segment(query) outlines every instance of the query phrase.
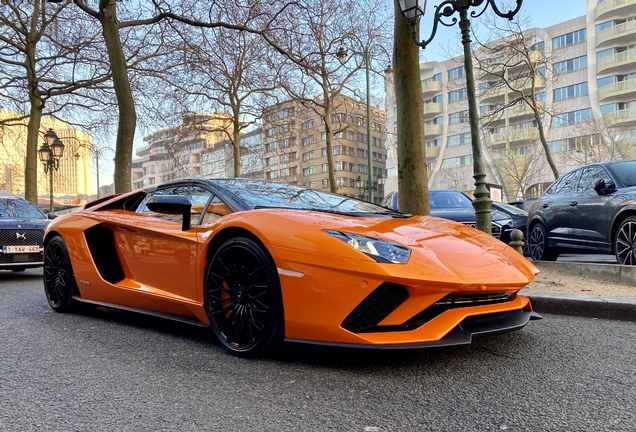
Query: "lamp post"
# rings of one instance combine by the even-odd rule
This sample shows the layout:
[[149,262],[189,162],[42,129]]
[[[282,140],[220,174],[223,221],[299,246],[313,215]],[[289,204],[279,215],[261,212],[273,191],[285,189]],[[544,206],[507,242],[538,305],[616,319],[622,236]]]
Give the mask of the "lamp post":
[[[366,79],[366,112],[367,134],[367,138],[368,180],[369,184],[373,184],[373,180],[372,176],[373,172],[372,145],[371,109],[370,106],[370,56],[369,52],[370,46],[363,43],[358,37],[353,34],[348,35],[349,36],[357,40],[360,45],[363,46],[363,60],[365,65]],[[344,47],[340,47],[336,55],[343,66],[347,59],[347,52]],[[373,203],[373,193],[372,189],[369,189],[369,202]],[[385,74],[390,70],[392,70],[390,64],[389,64],[385,70]],[[378,45],[377,45],[380,49],[385,49]]]
[[373,191],[375,190],[380,191],[380,186],[385,184],[386,178],[387,177],[383,177],[381,171],[377,178],[377,189],[372,180],[364,186],[364,182],[360,176],[356,177],[355,184],[359,191],[359,195],[362,199],[363,196],[362,191],[369,191],[370,202],[373,203]]
[[57,171],[59,168],[59,162],[63,154],[65,146],[52,129],[50,129],[44,134],[45,142],[38,151],[39,158],[43,165],[45,173],[49,174],[50,203],[48,212],[53,213],[54,209],[53,182],[53,170]]
[[491,218],[490,214],[492,201],[489,196],[489,192],[486,186],[486,176],[482,156],[479,134],[479,115],[476,104],[475,89],[470,42],[470,21],[468,17],[468,8],[484,6],[480,12],[471,12],[470,17],[476,18],[482,15],[490,4],[495,13],[502,18],[512,19],[522,6],[522,0],[516,0],[516,9],[504,13],[498,8],[494,0],[444,0],[435,7],[432,32],[429,38],[421,42],[418,39],[418,27],[420,19],[425,14],[426,0],[398,0],[401,11],[411,25],[413,41],[424,50],[433,39],[439,24],[450,27],[457,23],[457,18],[453,17],[450,22],[444,22],[442,18],[449,18],[459,11],[459,26],[461,30],[464,53],[464,59],[469,109],[469,117],[473,158],[473,168],[475,183],[475,188],[473,205],[476,213],[476,228],[491,235]]

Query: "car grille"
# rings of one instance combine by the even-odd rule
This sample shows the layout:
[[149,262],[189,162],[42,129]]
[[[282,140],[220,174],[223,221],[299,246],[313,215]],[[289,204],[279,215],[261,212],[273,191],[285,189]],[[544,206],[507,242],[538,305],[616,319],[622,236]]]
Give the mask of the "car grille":
[[342,327],[352,332],[357,333],[377,331],[377,324],[385,318],[408,298],[408,292],[404,286],[386,283],[381,285],[362,301],[345,319],[342,324]]
[[405,323],[403,327],[404,330],[411,330],[420,326],[430,321],[445,312],[452,309],[496,304],[510,302],[516,298],[516,293],[507,293],[487,293],[465,294],[451,294],[441,299]]
[[[0,231],[0,246],[15,246],[36,245],[43,246],[43,241],[44,231],[31,229],[24,230],[18,229],[4,229]],[[26,238],[22,239],[22,234]]]
[[6,265],[17,264],[39,264],[43,262],[43,257],[41,253],[37,254],[36,253],[24,254],[0,254],[0,266]]
[[[492,225],[491,223],[491,230],[492,236],[498,239],[500,238],[501,234],[501,228],[500,226],[493,223]],[[464,223],[464,225],[470,226],[474,228],[476,228],[476,223]]]

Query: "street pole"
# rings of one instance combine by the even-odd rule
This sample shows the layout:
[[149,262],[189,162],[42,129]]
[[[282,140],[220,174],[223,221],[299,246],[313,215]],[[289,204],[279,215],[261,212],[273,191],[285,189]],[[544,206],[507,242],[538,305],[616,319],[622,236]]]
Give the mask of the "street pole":
[[100,191],[99,172],[99,150],[95,150],[96,173],[97,193],[97,199],[101,198],[100,197]]
[[460,8],[458,8],[460,13],[460,20],[459,24],[461,31],[464,50],[464,60],[467,88],[469,111],[469,119],[471,134],[471,142],[473,157],[473,175],[475,187],[473,205],[476,215],[476,228],[491,235],[492,233],[491,220],[491,209],[492,201],[485,182],[486,175],[483,162],[479,131],[479,115],[476,103],[475,84],[473,70],[470,31],[470,21],[468,17],[468,0],[460,1]]
[[49,166],[49,173],[50,193],[50,199],[49,212],[52,213],[54,212],[54,208],[53,181],[53,166],[51,163]]
[[373,176],[372,178],[373,170],[372,150],[371,123],[370,93],[370,80],[369,49],[367,45],[364,50],[364,57],[366,72],[366,105],[367,127],[367,139],[368,161],[368,178],[369,198],[369,202],[373,203]]

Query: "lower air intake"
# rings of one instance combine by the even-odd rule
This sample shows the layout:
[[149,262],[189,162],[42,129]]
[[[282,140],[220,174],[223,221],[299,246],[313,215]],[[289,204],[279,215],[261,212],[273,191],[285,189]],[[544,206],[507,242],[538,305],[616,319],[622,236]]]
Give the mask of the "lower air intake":
[[381,285],[362,301],[345,319],[341,325],[346,330],[357,333],[377,331],[377,325],[408,298],[408,292],[405,287],[394,284],[386,283]]

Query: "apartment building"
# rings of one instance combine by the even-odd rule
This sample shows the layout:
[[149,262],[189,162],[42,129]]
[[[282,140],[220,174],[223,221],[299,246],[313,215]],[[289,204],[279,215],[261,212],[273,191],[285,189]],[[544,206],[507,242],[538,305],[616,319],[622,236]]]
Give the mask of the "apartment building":
[[[266,179],[293,184],[300,184],[313,189],[329,191],[329,168],[327,154],[327,135],[324,117],[294,101],[286,101],[265,109],[263,113],[263,148],[264,174]],[[336,180],[336,191],[341,194],[361,198],[368,195],[368,172],[372,173],[375,202],[379,203],[384,195],[384,187],[376,182],[379,175],[386,177],[386,156],[385,143],[387,134],[385,130],[386,112],[378,107],[371,107],[371,146],[367,141],[366,105],[348,97],[342,96],[333,101],[334,108],[328,120],[333,134],[332,143]],[[368,162],[369,150],[371,154],[372,167]],[[359,177],[362,182],[355,182]]]
[[[53,172],[53,196],[93,195],[92,170],[92,151],[91,136],[83,131],[72,128],[65,122],[45,116],[41,119],[40,132],[41,144],[44,144],[44,133],[49,129],[53,129],[65,146],[64,152],[59,164],[58,170]],[[24,170],[26,157],[27,123],[11,125],[0,125],[0,190],[12,194],[19,195],[25,193]],[[44,195],[49,193],[49,175],[45,173],[42,165],[38,160],[37,189],[37,195]],[[19,117],[19,114],[0,110],[0,118],[7,119]]]
[[[476,52],[473,59],[476,94],[480,115],[480,137],[488,183],[503,185],[506,200],[514,200],[539,194],[555,178],[542,150],[538,126],[543,127],[549,149],[561,175],[584,164],[597,161],[636,158],[636,4],[636,0],[589,0],[586,15],[544,29],[536,28],[525,31],[516,49],[510,49],[512,37],[496,41]],[[453,188],[471,193],[474,189],[471,137],[469,124],[464,59],[459,57],[440,62],[428,62],[420,65],[424,106],[426,161],[429,172],[429,188]],[[397,189],[397,162],[395,140],[390,135],[387,144],[387,192]],[[526,95],[533,91],[539,108],[540,122],[536,118],[534,110],[520,98],[520,90]],[[395,98],[391,83],[387,84],[387,107],[395,107]],[[395,130],[395,109],[387,109],[387,128]]]
[[219,143],[225,139],[232,123],[229,115],[221,113],[214,114],[195,114],[185,117],[182,124],[178,127],[160,130],[143,138],[145,145],[136,151],[137,158],[132,161],[131,179],[133,190],[158,184],[172,179],[190,177],[202,177],[202,153],[208,149],[213,149]]
[[[240,137],[241,167],[241,178],[264,179],[263,162],[262,152],[263,154],[262,133],[259,129],[244,133]],[[223,140],[210,149],[204,151],[201,156],[202,166],[202,176],[208,178],[234,177],[234,151],[232,143],[228,140]]]

